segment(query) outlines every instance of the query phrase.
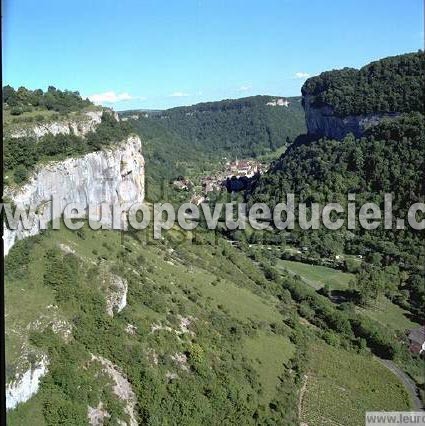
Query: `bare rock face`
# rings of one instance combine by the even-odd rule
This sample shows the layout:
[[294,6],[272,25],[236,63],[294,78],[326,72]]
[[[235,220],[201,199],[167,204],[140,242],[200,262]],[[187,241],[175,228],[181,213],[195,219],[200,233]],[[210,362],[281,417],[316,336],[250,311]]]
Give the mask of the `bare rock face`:
[[306,122],[308,133],[319,137],[323,137],[340,140],[344,138],[347,134],[351,133],[357,138],[362,137],[367,129],[378,124],[382,119],[395,117],[399,115],[398,113],[379,113],[359,115],[352,115],[341,117],[335,114],[332,106],[326,105],[320,107],[314,106],[314,97],[306,94],[303,98],[303,104],[305,112]]
[[130,383],[120,368],[107,359],[100,356],[92,355],[92,360],[100,363],[104,372],[111,377],[114,383],[112,390],[119,399],[125,403],[124,410],[129,419],[129,422],[119,421],[123,425],[134,426],[138,425],[136,410],[137,399]]
[[103,408],[103,403],[100,401],[97,407],[94,407],[88,406],[88,410],[87,415],[89,423],[92,426],[103,426],[105,421],[109,418],[110,418],[110,414]]
[[[38,167],[27,184],[19,188],[6,188],[4,195],[14,203],[18,208],[27,209],[31,206],[35,209],[29,214],[30,224],[30,229],[23,229],[22,224],[15,230],[4,228],[4,251],[6,256],[16,240],[35,235],[52,220],[60,217],[64,207],[70,203],[77,203],[82,206],[99,205],[104,202],[111,206],[116,203],[141,203],[144,198],[144,159],[141,152],[141,142],[138,136],[130,136],[125,140],[112,147],[77,158],[71,158],[58,162],[52,162]],[[57,208],[53,208],[52,197],[55,198]]]
[[35,367],[29,369],[6,386],[6,410],[13,409],[19,404],[26,401],[37,392],[40,384],[40,380],[45,376],[48,370],[48,360],[47,356],[43,356],[39,361]]
[[128,284],[126,280],[114,274],[110,274],[109,280],[109,284],[107,292],[106,303],[107,312],[109,316],[113,317],[115,311],[118,313],[127,306],[127,300]]
[[[80,117],[73,119],[74,118],[58,121],[46,122],[27,127],[15,128],[10,131],[11,138],[28,137],[30,136],[40,138],[48,134],[56,135],[61,134],[72,134],[83,137],[88,133],[96,130],[97,127],[101,122],[103,111],[99,110],[100,111],[90,111],[86,112]],[[116,113],[112,113],[117,122],[119,120]]]

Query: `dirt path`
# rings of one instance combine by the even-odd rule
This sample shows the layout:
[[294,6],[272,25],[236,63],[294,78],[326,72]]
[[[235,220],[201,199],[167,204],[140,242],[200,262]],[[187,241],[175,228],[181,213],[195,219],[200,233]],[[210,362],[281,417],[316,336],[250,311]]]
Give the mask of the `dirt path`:
[[304,424],[301,420],[302,412],[302,407],[303,399],[307,384],[308,379],[308,375],[304,375],[303,380],[303,384],[300,390],[298,405],[298,417],[300,424],[300,426],[307,426],[305,422]]
[[413,403],[415,410],[420,411],[424,409],[423,405],[419,397],[419,393],[415,383],[414,383],[412,379],[391,361],[377,358],[379,362],[392,372],[401,380],[409,394]]

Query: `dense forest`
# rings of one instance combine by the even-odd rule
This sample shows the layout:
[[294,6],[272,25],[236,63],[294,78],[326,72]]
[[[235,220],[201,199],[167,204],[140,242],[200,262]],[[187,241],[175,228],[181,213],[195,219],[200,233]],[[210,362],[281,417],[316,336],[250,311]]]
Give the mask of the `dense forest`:
[[142,141],[142,147],[143,155],[147,164],[145,179],[146,189],[148,199],[152,201],[160,199],[165,195],[164,191],[168,189],[169,181],[180,175],[187,175],[189,166],[194,167],[202,167],[202,164],[207,160],[207,156],[199,147],[189,144],[180,136],[174,132],[165,128],[161,124],[161,122],[140,116],[139,120],[130,120],[129,122],[133,131],[139,135]]
[[3,89],[3,103],[7,109],[9,109],[11,115],[20,116],[22,113],[35,111],[39,108],[61,113],[65,113],[73,111],[78,111],[93,104],[87,99],[82,99],[78,91],[70,91],[68,90],[62,91],[52,86],[48,87],[47,92],[41,89],[31,90],[24,87],[20,87],[16,90],[8,84]]
[[[397,118],[385,119],[375,126],[370,128],[360,140],[349,134],[341,141],[324,139],[316,140],[314,136],[304,135],[299,137],[272,167],[268,173],[261,177],[247,196],[250,202],[265,202],[272,205],[285,200],[287,192],[296,194],[297,201],[305,203],[311,212],[311,203],[337,202],[347,207],[347,193],[356,194],[357,213],[361,205],[367,202],[374,202],[383,208],[385,192],[393,195],[393,224],[397,218],[406,218],[408,209],[413,203],[425,201],[425,140],[423,87],[425,80],[423,52],[419,52],[381,59],[358,70],[346,68],[339,71],[330,71],[307,80],[301,93],[314,97],[313,106],[330,105],[340,115],[382,112],[394,112],[400,114]],[[425,248],[421,232],[408,228],[401,230],[386,230],[381,227],[375,230],[347,229],[346,225],[337,232],[323,229],[315,230],[304,230],[296,229],[288,234],[280,233],[280,240],[290,239],[307,248],[313,257],[333,258],[341,252],[364,257],[366,261],[353,287],[360,304],[384,294],[423,319],[425,309],[425,293],[424,278]],[[408,275],[394,279],[394,268]]]
[[313,106],[331,105],[335,113],[341,116],[376,113],[423,111],[425,102],[425,78],[424,74],[425,58],[423,51],[418,52],[385,58],[371,63],[363,67],[359,70],[351,68],[323,72],[319,76],[308,79],[302,87],[302,96],[313,96]]

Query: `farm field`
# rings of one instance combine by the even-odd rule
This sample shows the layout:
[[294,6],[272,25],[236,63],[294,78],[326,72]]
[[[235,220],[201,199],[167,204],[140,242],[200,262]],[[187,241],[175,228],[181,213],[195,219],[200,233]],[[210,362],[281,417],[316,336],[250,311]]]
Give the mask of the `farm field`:
[[376,360],[370,356],[363,355],[332,347],[323,343],[317,343],[311,347],[310,352],[309,366],[307,370],[301,404],[301,421],[309,425],[329,425],[356,426],[364,424],[364,415],[366,411],[400,411],[407,410],[412,406],[409,397],[403,385],[394,374],[389,371]]

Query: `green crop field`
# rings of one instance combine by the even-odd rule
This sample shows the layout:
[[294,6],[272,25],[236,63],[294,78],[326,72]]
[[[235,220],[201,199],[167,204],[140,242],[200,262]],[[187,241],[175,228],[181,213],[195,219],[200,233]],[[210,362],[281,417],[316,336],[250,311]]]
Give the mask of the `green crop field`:
[[[350,281],[355,278],[353,274],[343,272],[326,267],[314,265],[310,265],[299,262],[283,260],[278,260],[278,266],[281,270],[285,270],[293,274],[300,276],[305,283],[317,290],[323,287],[323,285],[328,284],[331,290],[344,290],[348,288]],[[407,312],[383,296],[376,301],[370,303],[366,308],[357,307],[356,310],[361,314],[365,315],[383,325],[397,331],[401,331],[420,326],[407,317]]]
[[387,411],[408,410],[410,406],[409,396],[401,383],[395,375],[370,356],[360,355],[354,352],[350,352],[320,343],[311,347],[310,352],[309,368],[306,374],[304,390],[302,394],[301,415],[301,421],[309,425],[327,425],[356,426],[364,424],[364,416],[366,411]]

